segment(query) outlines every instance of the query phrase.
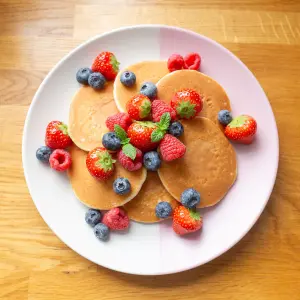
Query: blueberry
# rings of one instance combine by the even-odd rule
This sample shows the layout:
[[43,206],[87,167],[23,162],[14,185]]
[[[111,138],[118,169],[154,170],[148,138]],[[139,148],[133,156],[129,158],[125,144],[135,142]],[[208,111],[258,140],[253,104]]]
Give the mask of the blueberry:
[[136,77],[134,73],[130,71],[124,71],[121,75],[120,80],[122,84],[128,87],[132,87],[135,83],[136,81]]
[[113,184],[113,188],[116,194],[123,195],[129,193],[131,189],[131,185],[128,179],[121,177],[120,177],[116,179]]
[[155,171],[159,168],[161,164],[161,160],[157,152],[155,151],[152,151],[145,153],[143,159],[143,163],[146,169],[151,171]]
[[113,151],[119,150],[121,147],[121,142],[119,138],[117,137],[116,133],[112,132],[108,132],[103,135],[102,142],[103,146],[107,149]]
[[97,90],[103,89],[106,82],[106,80],[104,76],[100,73],[96,72],[91,74],[90,74],[88,78],[88,84],[93,88]]
[[160,218],[168,218],[172,213],[172,209],[171,205],[167,202],[160,202],[156,205],[155,212],[157,217]]
[[104,241],[108,240],[109,236],[109,232],[110,232],[109,228],[104,224],[102,223],[98,223],[94,228],[94,233],[97,238],[103,241]]
[[101,220],[101,212],[98,210],[94,209],[90,209],[86,212],[85,217],[85,219],[86,223],[93,227],[98,224]]
[[81,68],[77,71],[76,76],[76,78],[79,83],[86,85],[88,85],[88,79],[91,74],[92,74],[92,70],[89,68]]
[[44,162],[45,162],[49,163],[49,159],[51,154],[53,150],[50,148],[46,146],[42,146],[38,148],[36,152],[36,158],[41,161]]
[[226,110],[222,110],[220,111],[219,111],[218,115],[218,119],[221,124],[226,126],[227,125],[232,121],[232,115],[230,111]]
[[156,85],[151,82],[144,82],[141,87],[140,92],[142,94],[148,97],[148,98],[152,100],[156,97],[157,93],[157,89]]
[[181,196],[180,200],[183,205],[188,208],[195,208],[200,202],[200,194],[196,190],[192,188],[187,188],[181,195]]
[[180,137],[184,132],[184,128],[182,124],[178,121],[173,122],[170,126],[168,130],[170,134],[176,137]]

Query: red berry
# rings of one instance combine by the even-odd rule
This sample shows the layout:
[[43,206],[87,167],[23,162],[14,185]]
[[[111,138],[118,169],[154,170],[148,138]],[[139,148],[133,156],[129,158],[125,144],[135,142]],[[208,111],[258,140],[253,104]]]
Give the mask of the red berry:
[[186,151],[186,146],[179,140],[175,137],[169,134],[166,134],[160,143],[159,147],[162,158],[165,161],[170,161],[183,157]]
[[123,209],[117,207],[110,210],[106,213],[105,213],[103,217],[102,222],[104,224],[108,227],[113,230],[124,230],[128,228],[129,226],[129,218],[126,213]]
[[69,135],[68,134],[68,129],[67,125],[60,121],[51,121],[48,125],[46,129],[45,142],[46,146],[53,149],[62,149],[66,148],[71,145],[72,145],[72,141]]
[[183,89],[179,91],[175,93],[175,94],[171,100],[171,107],[176,111],[178,116],[181,118],[187,119],[191,119],[198,115],[201,111],[203,107],[203,102],[199,94],[195,91],[191,89]]
[[101,52],[95,59],[91,68],[93,72],[98,72],[102,74],[107,80],[114,80],[116,76],[119,71],[119,63],[116,58],[114,54],[110,52]]
[[114,131],[114,125],[118,125],[122,127],[126,132],[128,128],[131,125],[132,121],[127,113],[118,113],[116,114],[111,116],[107,118],[106,123],[107,128],[111,131]]
[[184,64],[186,69],[193,70],[199,70],[201,62],[201,58],[199,54],[197,53],[189,53],[191,54],[187,54],[184,58]]
[[172,72],[177,70],[181,70],[184,69],[184,60],[182,56],[178,54],[172,54],[169,58],[167,64],[169,71]]
[[146,118],[150,115],[151,109],[151,103],[150,99],[146,96],[141,94],[137,94],[139,95],[134,96],[128,101],[126,106],[129,116],[134,120],[141,120]]
[[162,115],[167,112],[170,113],[171,119],[173,122],[176,118],[176,111],[166,103],[164,101],[160,100],[154,100],[152,103],[152,118],[154,122],[159,122]]
[[142,166],[143,154],[141,150],[137,149],[136,150],[136,158],[133,160],[129,157],[124,154],[122,150],[118,152],[118,159],[120,163],[123,167],[129,171],[134,171],[139,170]]
[[50,166],[53,169],[60,172],[65,171],[70,167],[72,162],[71,155],[67,151],[60,149],[55,149],[50,156],[49,160]]

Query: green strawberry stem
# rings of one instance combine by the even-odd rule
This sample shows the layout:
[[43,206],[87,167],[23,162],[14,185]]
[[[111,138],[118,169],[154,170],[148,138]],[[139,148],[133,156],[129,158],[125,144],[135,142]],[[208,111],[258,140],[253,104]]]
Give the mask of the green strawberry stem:
[[200,214],[198,214],[200,213],[196,211],[191,209],[188,209],[191,217],[192,218],[195,220],[200,220],[201,218]]
[[148,99],[146,102],[145,100],[141,106],[140,116],[141,118],[145,118],[150,114],[151,108],[151,103]]
[[68,126],[64,123],[60,123],[62,124],[58,125],[58,129],[64,133],[62,134],[68,135]]
[[113,164],[117,161],[115,159],[114,161],[108,151],[104,151],[104,152],[97,153],[97,157],[99,158],[97,162],[96,161],[96,166],[101,168],[102,169],[106,172],[111,170],[113,168]]
[[178,104],[176,110],[178,115],[179,113],[180,117],[188,119],[194,116],[196,112],[195,109],[196,104],[191,104],[191,102],[189,101],[183,101]]
[[119,67],[120,63],[119,63],[114,55],[112,55],[110,59],[110,62],[114,71],[117,73],[119,71]]
[[248,118],[246,117],[248,116],[242,116],[244,115],[236,117],[228,124],[229,127],[234,128],[243,126],[246,122]]

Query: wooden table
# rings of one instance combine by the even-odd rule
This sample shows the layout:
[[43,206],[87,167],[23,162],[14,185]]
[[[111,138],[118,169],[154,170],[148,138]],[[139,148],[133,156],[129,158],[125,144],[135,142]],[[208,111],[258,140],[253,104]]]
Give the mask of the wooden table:
[[[120,299],[124,300],[135,299],[226,299],[237,300],[252,299],[292,300],[300,299],[300,135],[300,0],[164,0],[105,0],[0,0],[0,175],[0,299],[28,299],[32,300],[49,299]],[[267,207],[254,227],[241,242],[221,257],[201,267],[179,274],[157,277],[140,277],[114,272],[93,264],[76,254],[57,238],[44,222],[33,204],[24,180],[21,159],[21,140],[24,121],[30,102],[40,83],[52,67],[68,52],[89,37],[120,26],[141,23],[162,23],[184,27],[206,35],[218,41],[238,56],[252,70],[267,93],[276,117],[280,138],[280,161],[276,185]]]

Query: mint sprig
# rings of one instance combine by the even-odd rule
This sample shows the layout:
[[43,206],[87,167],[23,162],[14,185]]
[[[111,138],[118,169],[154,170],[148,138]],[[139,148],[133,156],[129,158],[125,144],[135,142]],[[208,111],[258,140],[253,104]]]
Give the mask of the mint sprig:
[[158,128],[154,130],[151,135],[151,141],[154,142],[158,142],[163,138],[167,131],[170,125],[171,119],[170,113],[166,112],[161,116],[160,121],[156,123],[157,127]]
[[136,148],[131,144],[130,143],[130,138],[128,138],[126,131],[120,126],[116,124],[115,126],[114,124],[114,130],[117,136],[120,140],[122,145],[122,150],[125,155],[133,160],[136,158]]

